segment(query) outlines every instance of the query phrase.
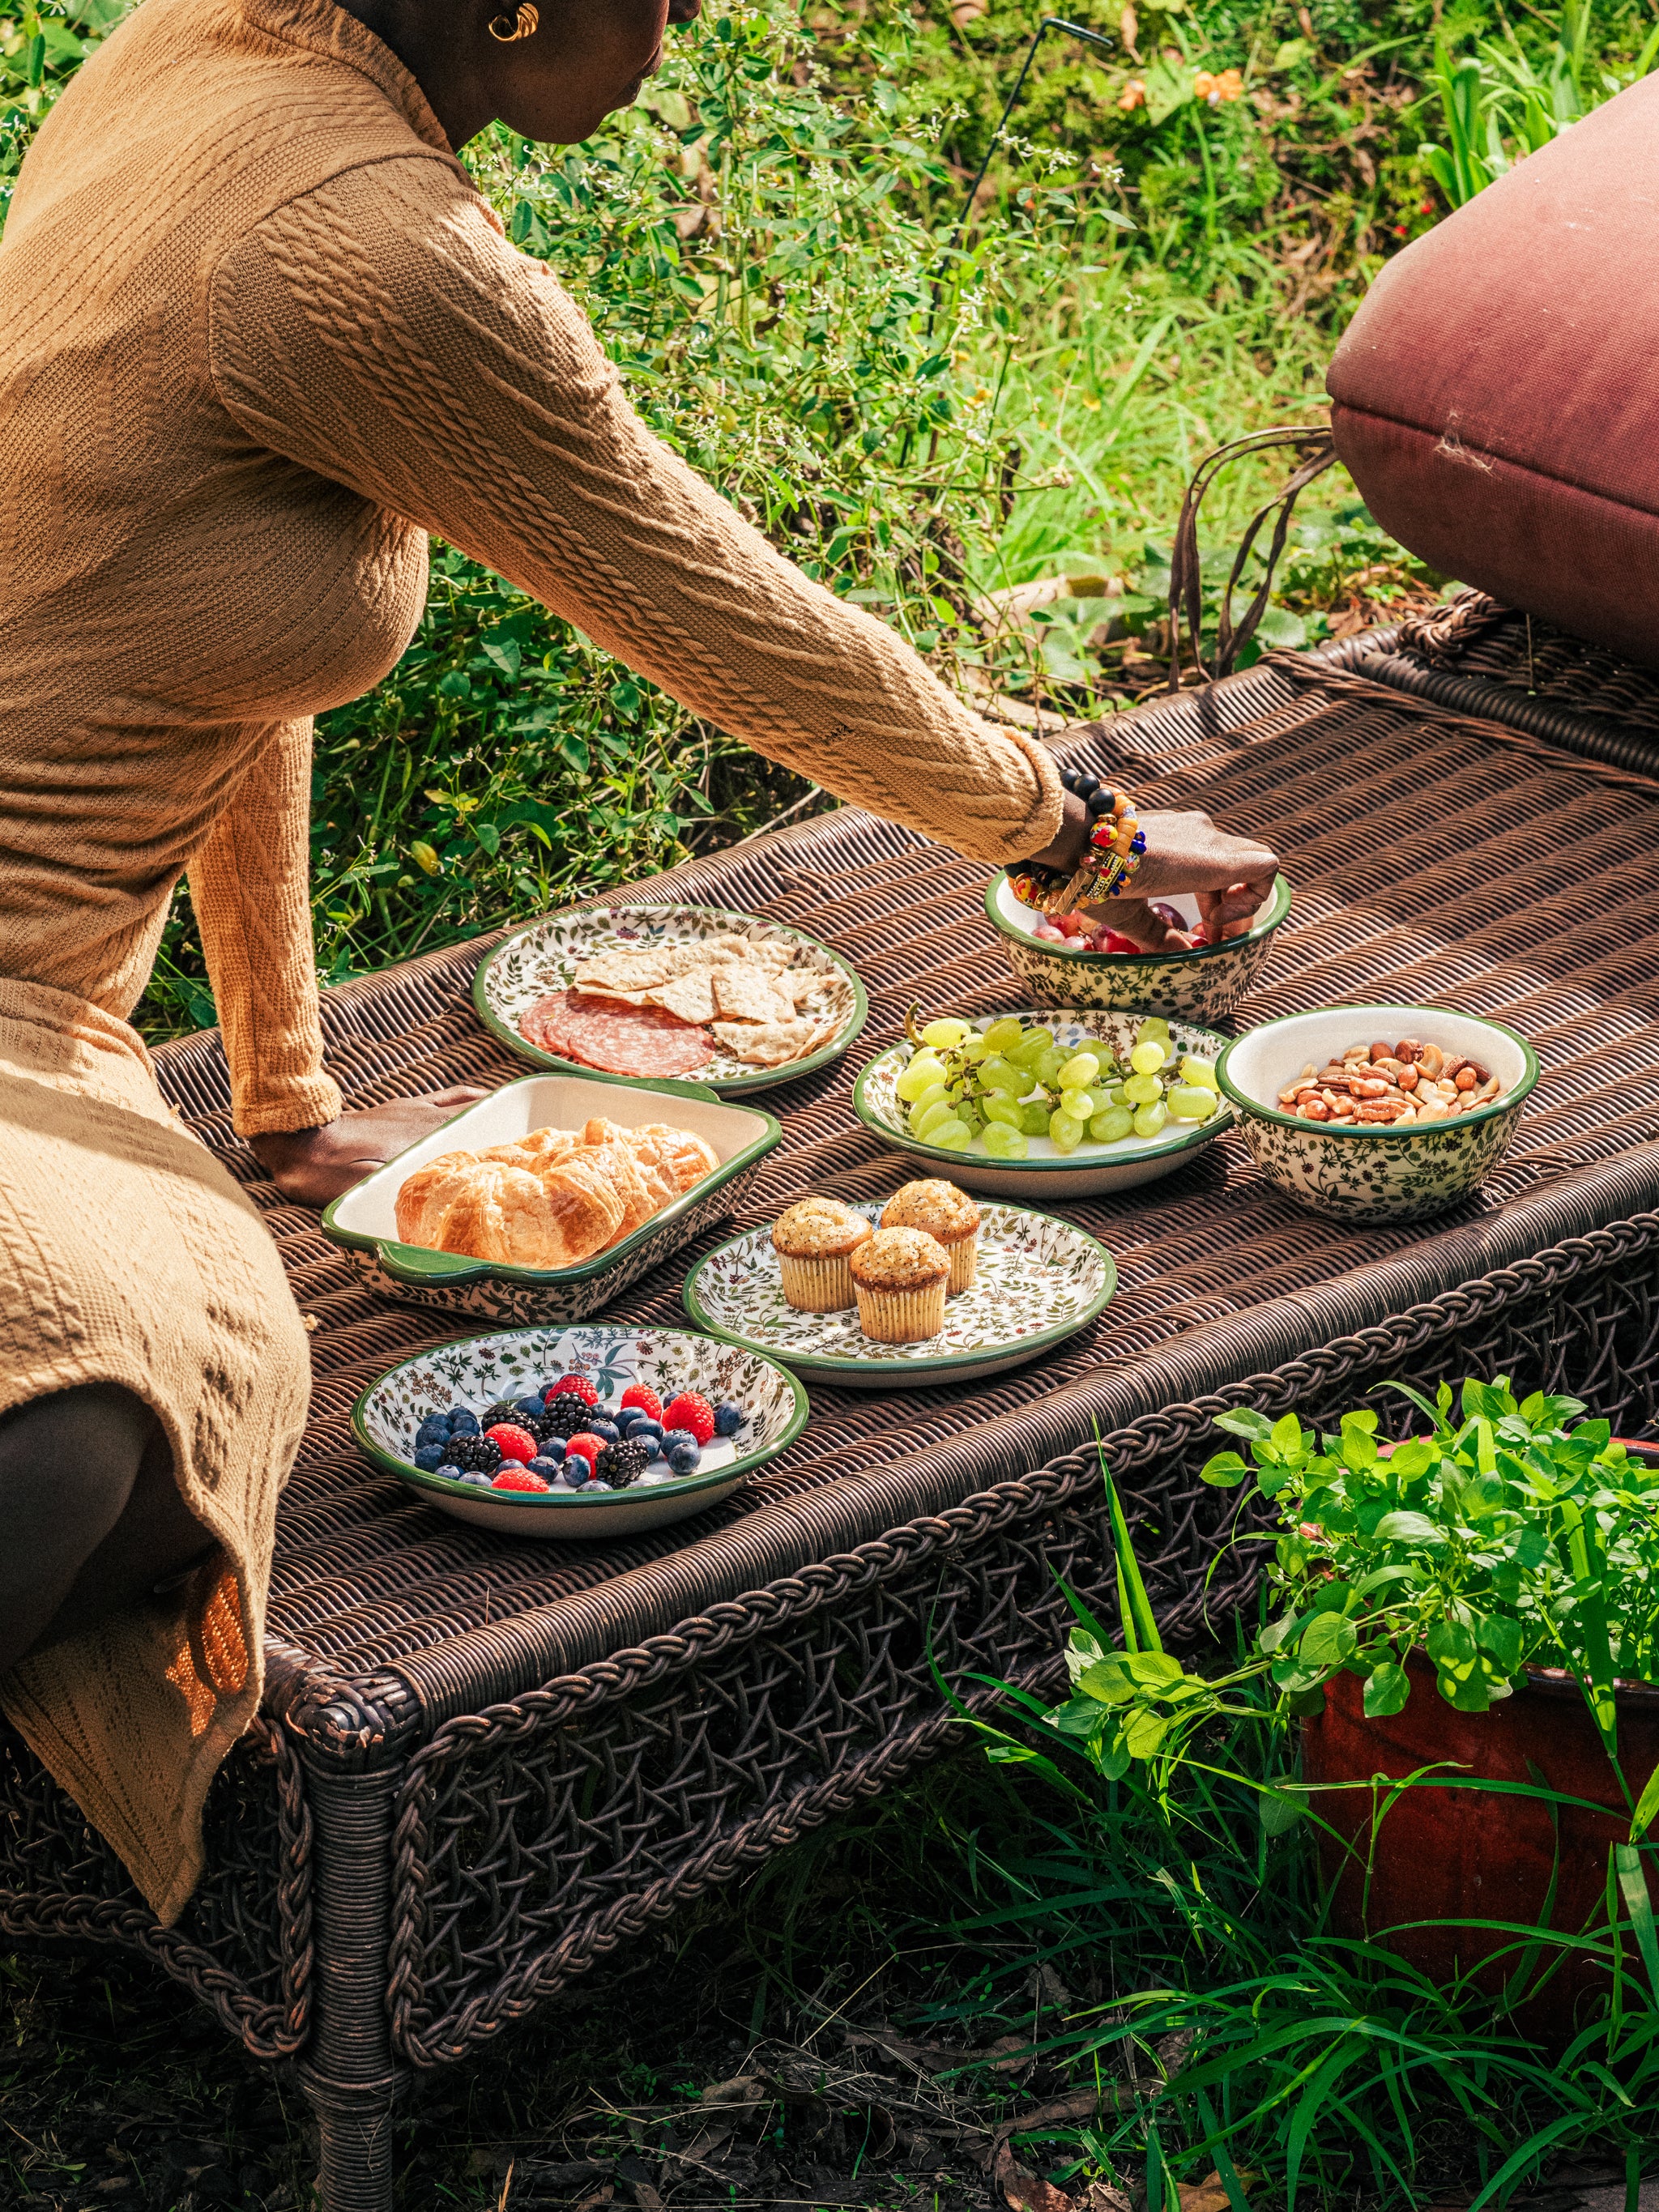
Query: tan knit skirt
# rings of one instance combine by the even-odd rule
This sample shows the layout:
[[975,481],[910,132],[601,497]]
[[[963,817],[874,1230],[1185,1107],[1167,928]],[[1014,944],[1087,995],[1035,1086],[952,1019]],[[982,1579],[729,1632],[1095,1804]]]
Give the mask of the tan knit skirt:
[[215,1771],[257,1711],[276,1501],[301,1439],[310,1389],[307,1339],[273,1243],[252,1203],[162,1103],[143,1044],[128,1025],[73,996],[0,978],[0,1411],[83,1382],[105,1382],[129,1388],[161,1417],[184,1499],[222,1549],[182,1587],[0,1675],[0,1709],[115,1850],[162,1922],[176,1918],[202,1871],[202,1808]]

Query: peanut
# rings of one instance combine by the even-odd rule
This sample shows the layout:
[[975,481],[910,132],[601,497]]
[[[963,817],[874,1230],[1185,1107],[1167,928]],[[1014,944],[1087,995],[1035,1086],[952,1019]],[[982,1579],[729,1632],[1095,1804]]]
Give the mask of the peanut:
[[1385,1041],[1352,1044],[1316,1072],[1312,1062],[1278,1094],[1279,1103],[1301,1118],[1335,1127],[1378,1127],[1439,1121],[1489,1102],[1502,1095],[1502,1085],[1480,1061],[1409,1037],[1391,1046]]
[[1472,1091],[1477,1088],[1478,1079],[1475,1068],[1466,1061],[1456,1072],[1454,1080],[1458,1091],[1467,1093]]
[[1330,1109],[1322,1098],[1314,1094],[1305,1096],[1298,1102],[1296,1111],[1298,1117],[1315,1121],[1328,1121],[1330,1118]]

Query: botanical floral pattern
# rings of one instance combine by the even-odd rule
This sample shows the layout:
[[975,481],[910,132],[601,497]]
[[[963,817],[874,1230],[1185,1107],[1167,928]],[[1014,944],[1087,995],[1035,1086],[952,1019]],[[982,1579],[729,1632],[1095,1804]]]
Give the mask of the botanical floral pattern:
[[[1047,1176],[1064,1172],[1069,1179],[1091,1168],[1102,1170],[1097,1188],[1111,1188],[1117,1179],[1109,1170],[1121,1168],[1125,1186],[1153,1179],[1146,1164],[1161,1162],[1155,1173],[1172,1172],[1188,1155],[1231,1126],[1237,1110],[1224,1098],[1211,1118],[1200,1124],[1170,1121],[1158,1138],[1129,1137],[1108,1145],[1085,1139],[1072,1154],[1060,1154],[1045,1136],[1028,1139],[1028,1158],[1022,1163],[993,1158],[980,1138],[958,1156],[918,1145],[906,1132],[905,1109],[895,1086],[911,1054],[907,1045],[890,1048],[867,1064],[855,1086],[855,1109],[860,1120],[880,1137],[940,1163],[936,1171],[950,1177],[955,1160],[980,1164],[1012,1179],[1028,1174],[1033,1196],[1041,1195]],[[1102,1009],[1038,1007],[1017,1010],[1014,1018],[1052,1030],[1058,1043],[1073,1048],[1103,1042],[1120,1066],[1125,1066],[1146,1009],[1127,1013]],[[1176,1049],[1215,1060],[1231,1041],[1223,1035],[1171,1020],[1169,1032]],[[1008,1015],[1000,1013],[977,1018],[981,1029]]]
[[518,1030],[520,1018],[544,994],[567,986],[576,968],[605,951],[646,946],[665,940],[692,941],[728,934],[790,944],[808,967],[844,976],[854,990],[855,1009],[836,1039],[806,1058],[777,1068],[754,1068],[716,1047],[714,1058],[690,1079],[729,1097],[769,1088],[826,1065],[842,1054],[863,1028],[867,1012],[862,988],[852,966],[825,945],[794,929],[739,913],[698,907],[618,906],[575,909],[538,922],[505,939],[480,967],[474,981],[474,1001],[484,1022],[512,1050],[538,1066],[563,1065],[528,1042]]
[[1517,1099],[1509,1109],[1476,1118],[1358,1135],[1243,1116],[1243,1132],[1255,1159],[1265,1174],[1315,1211],[1346,1219],[1417,1220],[1444,1210],[1474,1190],[1507,1149],[1523,1103]]
[[[809,1413],[805,1391],[779,1365],[750,1351],[678,1330],[629,1331],[599,1326],[573,1328],[526,1328],[445,1344],[396,1366],[363,1393],[351,1417],[358,1442],[372,1460],[420,1490],[429,1502],[474,1521],[485,1508],[487,1526],[507,1526],[512,1515],[580,1515],[580,1534],[597,1536],[606,1520],[642,1528],[715,1502],[799,1435]],[[569,1370],[587,1373],[604,1400],[613,1401],[631,1382],[643,1382],[666,1399],[680,1389],[696,1389],[717,1403],[726,1399],[743,1406],[748,1419],[732,1443],[712,1443],[697,1473],[684,1478],[664,1473],[606,1496],[571,1492],[515,1498],[439,1481],[412,1466],[415,1433],[426,1416],[464,1405],[478,1413],[495,1399],[518,1397]],[[529,1533],[556,1533],[542,1524]]]
[[1268,921],[1245,937],[1170,957],[1069,953],[1045,945],[1025,943],[1012,934],[996,895],[1004,878],[998,877],[988,895],[986,912],[1000,935],[1013,973],[1031,988],[1034,996],[1059,1006],[1133,1010],[1209,1024],[1223,1019],[1255,984],[1267,963],[1277,929],[1290,909],[1290,885],[1279,877]]
[[[946,1303],[945,1328],[938,1337],[909,1345],[878,1344],[863,1334],[856,1310],[834,1314],[799,1313],[785,1302],[769,1227],[743,1234],[707,1257],[689,1276],[684,1295],[693,1320],[812,1374],[830,1376],[848,1362],[898,1382],[938,1379],[929,1370],[960,1370],[1032,1355],[1088,1325],[1107,1304],[1115,1286],[1116,1267],[1104,1247],[1066,1221],[1023,1208],[991,1203],[982,1206],[976,1283]],[[885,1201],[878,1200],[854,1208],[875,1223]]]
[[532,1285],[495,1275],[452,1285],[411,1282],[395,1276],[382,1265],[378,1250],[348,1248],[357,1271],[377,1293],[398,1302],[471,1314],[482,1320],[515,1323],[562,1324],[581,1320],[600,1310],[639,1279],[734,1210],[763,1164],[758,1159],[708,1193],[708,1196],[683,1212],[675,1212],[653,1231],[648,1227],[641,1242],[599,1274],[584,1280]]

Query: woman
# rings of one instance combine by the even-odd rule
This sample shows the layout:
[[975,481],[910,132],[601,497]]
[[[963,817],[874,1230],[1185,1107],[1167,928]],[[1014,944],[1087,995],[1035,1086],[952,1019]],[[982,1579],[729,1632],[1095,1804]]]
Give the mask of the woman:
[[[1076,859],[1085,826],[1040,744],[979,722],[886,629],[805,579],[639,424],[583,319],[545,269],[514,252],[453,153],[495,117],[537,140],[581,141],[658,65],[665,0],[550,0],[505,13],[480,0],[144,0],[58,103],[23,166],[0,253],[0,463],[6,477],[0,606],[0,1704],[170,1920],[195,1882],[207,1783],[255,1708],[274,1507],[306,1414],[305,1336],[256,1210],[164,1109],[129,1017],[145,984],[174,882],[187,869],[232,1072],[235,1124],[289,1200],[317,1205],[468,1101],[460,1091],[348,1115],[322,1062],[306,883],[311,716],[368,688],[396,662],[422,609],[428,529],[502,572],[707,717],[833,790],[988,861]],[[1273,856],[1222,838],[1203,817],[1152,817],[1139,891],[1198,886],[1218,920],[1256,904]],[[1156,939],[1159,926],[1127,902],[1120,921]]]

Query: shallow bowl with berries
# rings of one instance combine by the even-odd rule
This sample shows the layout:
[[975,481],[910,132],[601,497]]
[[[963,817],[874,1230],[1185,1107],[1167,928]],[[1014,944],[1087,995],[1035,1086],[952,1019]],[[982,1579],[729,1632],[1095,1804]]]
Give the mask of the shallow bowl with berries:
[[1243,1135],[1261,1172],[1310,1209],[1340,1218],[1407,1222],[1440,1212],[1470,1195],[1504,1155],[1540,1071],[1527,1041],[1495,1022],[1439,1006],[1383,1004],[1327,1007],[1264,1023],[1225,1046],[1215,1070],[1223,1093],[1241,1113]]
[[811,1411],[804,1386],[782,1365],[761,1353],[683,1330],[592,1326],[520,1328],[442,1343],[392,1367],[362,1394],[351,1411],[352,1431],[363,1455],[452,1517],[510,1536],[577,1540],[639,1532],[677,1522],[718,1504],[802,1433]]
[[[1290,912],[1292,886],[1280,874],[1248,932],[1212,945],[1156,952],[1108,949],[1113,933],[1091,915],[1045,916],[1018,898],[1006,870],[994,877],[986,895],[986,913],[1000,938],[1012,970],[1039,1002],[1072,1009],[1139,1010],[1206,1024],[1221,1020],[1257,981],[1271,953],[1274,935]],[[1159,901],[1184,932],[1199,927],[1196,898],[1183,894]]]

